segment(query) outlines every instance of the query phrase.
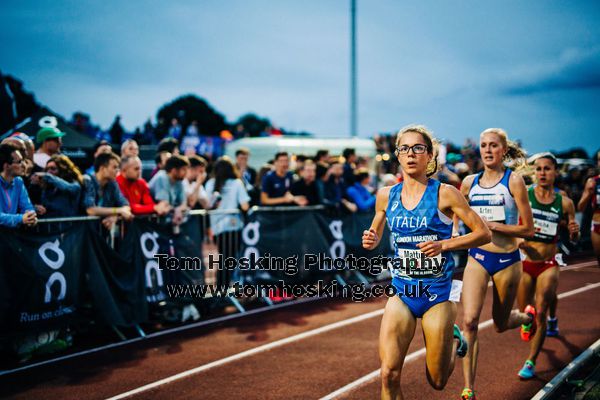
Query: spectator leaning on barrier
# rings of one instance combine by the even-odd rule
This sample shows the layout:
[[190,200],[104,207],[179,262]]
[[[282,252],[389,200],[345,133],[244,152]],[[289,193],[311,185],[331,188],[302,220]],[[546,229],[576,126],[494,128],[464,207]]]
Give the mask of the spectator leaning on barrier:
[[84,207],[88,215],[94,216],[105,217],[102,222],[105,228],[110,230],[115,223],[119,215],[126,220],[133,218],[128,202],[122,194],[116,181],[116,178],[119,168],[120,159],[115,153],[101,153],[94,161],[95,174],[84,176]]
[[254,185],[257,177],[257,173],[255,169],[251,168],[248,163],[250,152],[247,148],[241,148],[236,151],[235,155],[236,159],[236,166],[240,174],[243,183],[244,183],[246,190],[251,198],[251,202],[257,204],[258,202],[259,193],[258,189]]
[[369,191],[370,187],[370,175],[368,169],[358,169],[356,172],[354,177],[355,183],[351,186],[347,188],[347,194],[349,198],[357,207],[358,211],[373,211],[375,206],[376,197]]
[[141,170],[142,166],[141,161],[138,156],[126,156],[121,159],[121,169],[116,178],[116,180],[122,193],[129,203],[131,211],[134,215],[145,215],[155,213],[159,215],[165,215],[172,209],[166,200],[155,203],[150,194],[148,184],[145,180],[141,178]]
[[16,227],[22,224],[29,226],[34,225],[37,221],[37,217],[33,206],[30,201],[21,176],[24,171],[24,158],[17,148],[9,144],[0,144],[0,189],[3,193],[0,193],[0,226],[11,227]]
[[[215,164],[213,170],[213,177],[206,183],[206,190],[210,200],[212,208],[219,210],[238,210],[247,211],[249,207],[249,197],[234,165],[228,158],[222,157]],[[244,224],[239,213],[230,214],[218,212],[210,215],[210,225],[209,236],[213,236],[219,248],[219,252],[224,259],[228,257],[238,257],[241,243],[240,234]],[[229,285],[229,270],[220,267],[217,276],[217,284],[222,285]]]
[[139,147],[136,141],[132,139],[127,139],[122,143],[121,148],[121,157],[135,157],[139,156]]
[[261,205],[265,206],[286,205],[295,204],[302,205],[306,205],[306,199],[299,196],[292,195],[290,191],[293,180],[292,174],[289,170],[289,155],[285,152],[278,152],[275,156],[274,166],[275,170],[268,173],[264,176],[262,182]]
[[[42,172],[44,168],[41,168],[30,159],[26,158],[28,153],[33,157],[33,153],[29,153],[28,152],[33,149],[28,147],[25,141],[19,136],[12,135],[4,139],[0,143],[5,144],[5,143],[10,144],[18,149],[20,153],[24,158],[24,168],[21,177],[22,178],[32,204],[37,204],[41,203],[41,190],[39,186],[31,185],[30,178],[34,172]],[[27,141],[31,143],[31,139]]]
[[311,160],[305,160],[302,167],[299,171],[301,179],[292,184],[291,193],[295,196],[299,196],[304,197],[307,201],[306,205],[315,205],[320,204],[319,192],[317,187],[316,176],[316,164]]
[[357,212],[357,206],[344,198],[345,192],[345,187],[343,177],[343,167],[339,159],[335,159],[331,161],[328,173],[328,178],[326,178],[323,187],[322,197],[323,204],[333,207],[338,208],[342,205],[351,212]]
[[47,164],[44,172],[39,172],[32,175],[31,180],[32,185],[39,185],[42,189],[41,204],[36,206],[37,214],[46,218],[69,217],[79,215],[81,194],[83,181],[83,176],[79,170],[68,157],[64,155],[56,154],[51,157]]
[[187,198],[188,206],[193,209],[207,209],[209,206],[208,196],[204,187],[204,183],[206,179],[206,169],[207,163],[205,159],[197,155],[193,155],[188,158],[190,162],[190,168],[186,177],[183,181],[184,190]]
[[153,196],[156,201],[166,201],[174,208],[173,225],[180,225],[183,221],[184,212],[187,210],[187,200],[182,181],[186,176],[190,167],[190,163],[186,157],[179,155],[174,155],[166,161],[165,169],[160,171],[153,177],[149,183],[150,190]]
[[24,133],[19,132],[15,132],[0,142],[2,143],[11,143],[19,147],[20,150],[23,149],[22,155],[25,157],[26,165],[25,175],[27,176],[34,172],[39,172],[43,171],[43,168],[36,165],[34,161],[35,147],[34,143],[29,136]]
[[47,127],[39,130],[36,136],[36,141],[40,147],[33,157],[34,162],[41,168],[45,168],[47,162],[52,155],[60,153],[60,149],[62,144],[62,137],[66,134],[54,127]]
[[343,173],[344,185],[346,188],[351,186],[355,183],[354,178],[355,163],[357,158],[355,153],[355,149],[351,148],[344,149],[342,154],[345,161],[343,165]]

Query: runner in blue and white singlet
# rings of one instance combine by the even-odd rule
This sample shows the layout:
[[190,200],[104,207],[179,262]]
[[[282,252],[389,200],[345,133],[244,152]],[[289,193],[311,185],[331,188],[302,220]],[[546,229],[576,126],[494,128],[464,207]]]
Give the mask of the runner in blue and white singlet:
[[[454,368],[455,354],[462,358],[466,353],[467,347],[459,328],[454,324],[457,312],[455,303],[460,295],[460,289],[451,293],[454,262],[450,251],[479,246],[489,242],[491,235],[484,223],[470,207],[462,195],[453,187],[428,178],[437,170],[435,143],[424,126],[409,126],[399,131],[396,142],[396,154],[403,170],[403,182],[394,186],[381,188],[377,194],[375,215],[370,228],[363,232],[362,243],[364,248],[371,250],[377,247],[387,222],[392,234],[396,256],[392,265],[392,284],[398,293],[388,299],[381,326],[379,348],[381,359],[382,398],[402,398],[399,375],[409,346],[415,333],[417,318],[421,318],[427,353],[426,361],[427,377],[433,387],[440,390],[445,386]],[[473,231],[465,236],[451,238],[452,227],[451,219],[454,214]]]
[[[494,222],[510,225],[516,225],[518,222],[518,209],[509,187],[509,182],[512,171],[506,167],[504,174],[499,182],[491,187],[485,187],[480,184],[480,179],[484,172],[482,172],[476,175],[468,193],[468,198],[469,204],[473,210],[479,214],[485,221]],[[518,248],[509,253],[496,253],[477,248],[469,249],[469,255],[478,261],[486,270],[491,277],[497,272],[515,263],[520,261],[520,254]]]
[[485,222],[492,232],[491,243],[471,248],[463,276],[463,327],[470,349],[463,361],[464,387],[461,398],[467,400],[474,400],[474,383],[478,352],[477,339],[478,325],[490,278],[494,284],[492,315],[496,331],[501,332],[528,324],[533,336],[536,328],[536,314],[535,307],[528,305],[523,312],[512,311],[520,279],[522,266],[518,243],[518,238],[528,238],[533,236],[534,228],[531,208],[528,201],[527,190],[523,178],[504,165],[504,161],[509,160],[515,165],[524,162],[524,152],[514,143],[508,140],[506,132],[498,128],[491,128],[483,131],[480,136],[480,151],[484,169],[482,173],[465,177],[460,190],[468,200],[471,207]]

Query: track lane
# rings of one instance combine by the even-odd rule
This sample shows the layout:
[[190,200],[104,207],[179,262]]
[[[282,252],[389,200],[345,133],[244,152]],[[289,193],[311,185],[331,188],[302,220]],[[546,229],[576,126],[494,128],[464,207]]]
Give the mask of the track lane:
[[[68,363],[45,373],[40,383],[38,370],[35,375],[21,376],[22,386],[10,391],[15,398],[106,398],[143,385],[192,367],[242,351],[324,325],[382,308],[384,299],[363,303],[333,302],[312,307],[292,308],[266,316],[260,320],[253,319],[231,326],[226,323],[207,332],[196,332],[156,341],[152,345],[138,346],[127,354],[113,352],[100,358],[92,357],[79,367]],[[381,318],[377,317],[296,342],[219,367],[138,395],[131,398],[254,398],[319,398],[379,368],[377,352],[377,337]],[[573,270],[562,273],[559,292],[571,291],[588,280],[600,281],[595,269]],[[422,397],[419,393],[428,389],[424,373],[424,362],[422,357],[408,365],[417,393],[404,392],[408,398]],[[377,379],[348,394],[347,398],[377,398],[379,394],[379,383]],[[524,358],[527,352],[526,344],[519,341],[517,331],[505,333],[501,337],[489,328],[484,337],[491,336],[481,350],[494,349],[498,338],[515,334]],[[409,352],[417,351],[424,345],[419,326]],[[481,320],[490,319],[491,290],[488,295]],[[564,307],[560,302],[561,331],[568,335],[565,324],[572,324],[567,320],[563,321]],[[449,388],[440,393],[430,392],[443,398],[454,397],[454,391]],[[600,335],[600,327],[593,327],[583,336]],[[458,364],[452,379],[463,376]],[[563,354],[558,354],[558,360],[562,362]],[[524,360],[514,360],[519,366]],[[573,348],[580,348],[577,340]]]

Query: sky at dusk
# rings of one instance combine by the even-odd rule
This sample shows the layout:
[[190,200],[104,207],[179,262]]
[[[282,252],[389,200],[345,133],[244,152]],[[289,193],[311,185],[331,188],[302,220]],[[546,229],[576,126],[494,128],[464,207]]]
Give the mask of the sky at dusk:
[[[68,118],[77,110],[90,114],[94,122],[107,129],[116,114],[121,114],[125,127],[131,130],[156,114],[159,107],[181,95],[191,93],[203,97],[231,123],[249,111],[268,118],[278,126],[294,131],[308,131],[319,137],[349,136],[350,84],[350,0],[251,0],[143,2],[5,1],[0,2],[0,70],[23,81],[40,102]],[[409,123],[423,123],[431,128],[437,136],[460,144],[489,127],[503,127],[512,139],[520,139],[529,152],[582,146],[591,152],[600,149],[600,1],[469,1],[453,2],[441,1],[357,0],[359,137],[367,137],[379,132],[392,132]]]

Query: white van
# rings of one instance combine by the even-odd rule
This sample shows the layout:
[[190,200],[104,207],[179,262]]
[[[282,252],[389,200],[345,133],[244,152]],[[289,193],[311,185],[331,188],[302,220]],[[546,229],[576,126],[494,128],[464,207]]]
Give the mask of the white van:
[[225,154],[235,161],[235,152],[241,148],[247,148],[250,152],[249,165],[257,170],[274,157],[277,152],[285,151],[291,155],[305,155],[309,157],[314,157],[318,150],[328,150],[331,156],[341,155],[345,148],[354,148],[357,156],[367,158],[372,161],[375,157],[377,153],[375,143],[372,139],[358,138],[323,138],[301,137],[290,137],[280,136],[278,137],[267,137],[247,138],[239,139],[227,144]]

